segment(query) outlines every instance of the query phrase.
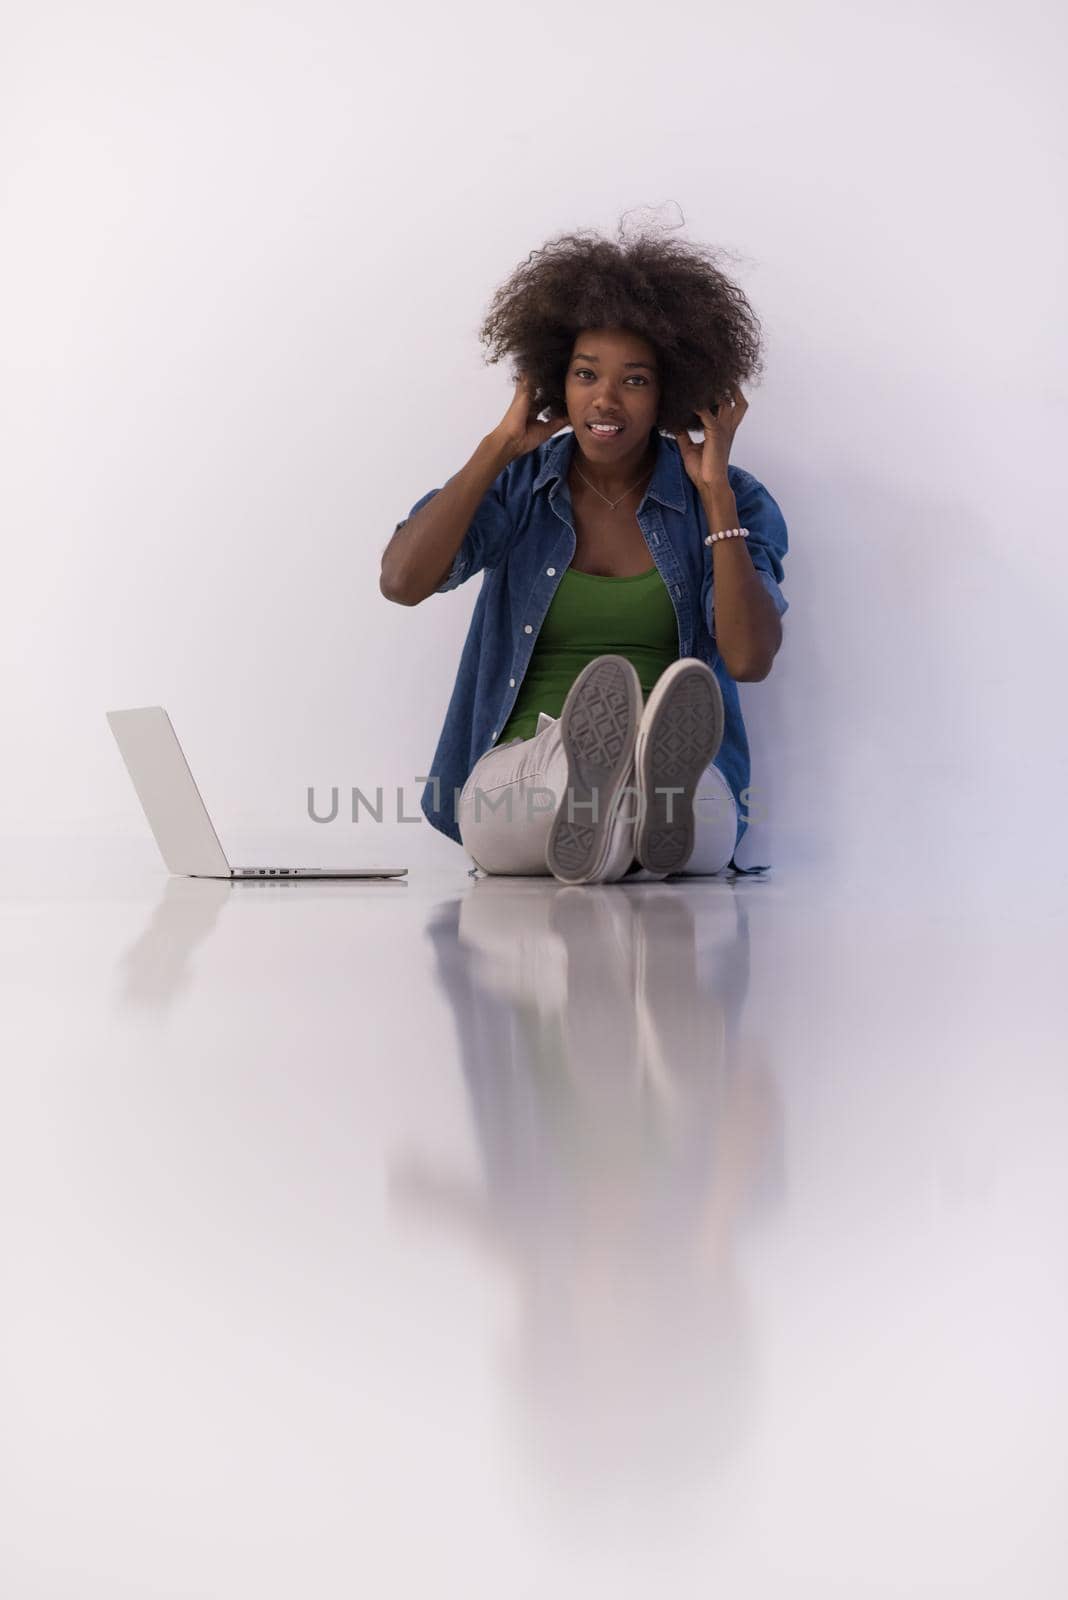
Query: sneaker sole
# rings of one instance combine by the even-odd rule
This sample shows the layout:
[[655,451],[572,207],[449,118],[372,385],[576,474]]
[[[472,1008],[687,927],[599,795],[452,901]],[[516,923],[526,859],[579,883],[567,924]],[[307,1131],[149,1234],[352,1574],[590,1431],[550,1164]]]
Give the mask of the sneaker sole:
[[694,797],[700,777],[719,749],[724,729],[724,710],[721,690],[713,672],[704,663],[693,661],[654,688],[646,704],[636,750],[636,774],[644,802],[635,840],[635,855],[647,870],[665,873],[681,870],[691,856],[695,840]]
[[[587,881],[604,865],[610,841],[615,798],[629,776],[642,708],[641,685],[633,665],[623,656],[605,655],[588,664],[573,682],[560,715],[562,745],[568,762],[567,789],[557,808],[546,846],[546,868],[561,881],[576,883]],[[574,821],[568,817],[568,790],[574,810]],[[596,797],[596,821],[591,804]]]

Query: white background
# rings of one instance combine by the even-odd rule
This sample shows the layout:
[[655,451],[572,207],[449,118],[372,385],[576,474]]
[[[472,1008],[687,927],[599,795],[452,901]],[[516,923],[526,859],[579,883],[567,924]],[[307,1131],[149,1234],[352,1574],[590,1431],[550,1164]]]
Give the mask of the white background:
[[[0,739],[0,1590],[5,1600],[545,1600],[708,1600],[1063,1600],[1064,1582],[1067,1123],[1062,665],[1064,345],[1064,22],[1053,4],[425,7],[161,5],[40,3],[0,22]],[[505,369],[484,367],[476,332],[496,286],[547,237],[675,200],[690,238],[723,246],[765,326],[769,350],[733,455],[767,484],[788,520],[784,642],[769,680],[740,688],[768,819],[749,837],[770,878],[583,889],[500,876],[465,883],[463,852],[422,822],[379,830],[306,821],[306,785],[415,786],[431,759],[479,581],[409,610],[379,596],[379,556],[399,517],[461,466],[512,395]],[[165,876],[103,716],[109,706],[166,704],[232,855],[410,863],[405,882],[215,884]]]
[[767,377],[755,388],[731,458],[767,483],[789,524],[784,642],[770,679],[741,691],[766,820],[750,839],[757,860],[874,865],[892,878],[917,858],[967,879],[1053,855],[1064,784],[1059,627],[1066,573],[1060,438],[1065,422],[1063,117],[1064,23],[1055,4],[641,5],[356,8],[338,4],[42,4],[6,21],[0,84],[2,507],[5,547],[0,830],[11,836],[144,836],[144,823],[103,717],[109,706],[167,705],[225,842],[271,836],[320,859],[461,862],[460,851],[428,826],[317,828],[306,819],[306,786],[404,786],[414,816],[480,580],[412,611],[378,594],[379,556],[399,517],[461,466],[512,395],[506,367],[485,367],[476,331],[495,287],[530,250],[562,230],[592,226],[611,236],[627,208],[677,201],[688,237],[724,247],[767,332]]

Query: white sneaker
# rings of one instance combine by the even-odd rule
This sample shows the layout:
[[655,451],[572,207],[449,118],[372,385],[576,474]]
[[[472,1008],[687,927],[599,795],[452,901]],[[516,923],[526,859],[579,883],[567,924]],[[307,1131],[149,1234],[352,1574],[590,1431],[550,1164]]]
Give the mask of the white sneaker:
[[[642,702],[640,679],[631,662],[620,655],[604,654],[587,664],[571,685],[559,718],[562,748],[567,759],[567,783],[551,825],[545,851],[546,868],[564,883],[595,883],[626,849],[628,859],[620,864],[620,873],[630,861],[634,827],[634,795],[620,793],[634,782],[634,753]],[[619,829],[629,830],[624,845]]]
[[665,874],[682,870],[692,853],[695,841],[694,796],[700,777],[719,749],[724,727],[724,711],[721,691],[713,670],[695,657],[684,657],[666,667],[647,698],[636,738],[635,768],[641,803],[635,841],[635,855],[644,869]]

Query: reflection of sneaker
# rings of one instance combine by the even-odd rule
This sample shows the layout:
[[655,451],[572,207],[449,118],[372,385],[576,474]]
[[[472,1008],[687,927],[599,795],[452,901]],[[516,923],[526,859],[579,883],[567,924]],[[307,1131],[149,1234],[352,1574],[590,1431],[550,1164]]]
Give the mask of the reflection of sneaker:
[[595,882],[607,866],[622,827],[634,830],[634,795],[620,795],[620,790],[633,782],[633,757],[642,701],[641,684],[634,666],[621,655],[605,654],[588,663],[573,681],[559,718],[562,747],[567,759],[567,782],[549,832],[545,857],[548,870],[563,883]]
[[687,656],[671,664],[660,676],[645,704],[636,741],[635,767],[642,804],[635,842],[635,857],[650,871],[669,873],[682,870],[692,853],[694,844],[694,796],[700,777],[719,749],[724,727],[724,710],[720,687],[712,670],[697,658]]

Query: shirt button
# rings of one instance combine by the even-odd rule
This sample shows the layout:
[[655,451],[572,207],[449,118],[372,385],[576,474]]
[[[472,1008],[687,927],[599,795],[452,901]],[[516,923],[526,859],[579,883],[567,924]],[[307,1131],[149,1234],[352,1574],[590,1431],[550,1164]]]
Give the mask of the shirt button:
[[556,571],[555,567],[549,567],[546,571],[546,575],[551,577],[555,575]]
[[491,737],[492,740],[496,740],[498,732],[498,730],[493,730]]
[[509,686],[514,687],[516,682],[515,678],[511,677],[509,680]]
[[533,632],[532,625],[526,624],[524,627],[524,633],[529,634]]

